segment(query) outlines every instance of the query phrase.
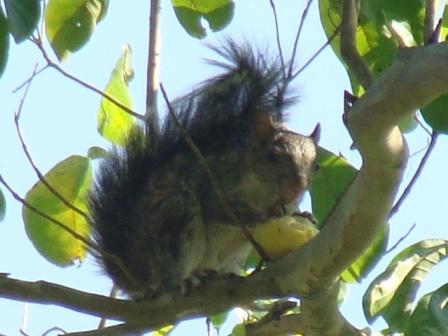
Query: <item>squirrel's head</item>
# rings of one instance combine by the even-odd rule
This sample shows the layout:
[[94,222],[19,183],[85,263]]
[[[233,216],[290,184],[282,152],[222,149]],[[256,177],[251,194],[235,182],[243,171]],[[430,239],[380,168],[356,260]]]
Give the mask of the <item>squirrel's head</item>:
[[258,177],[276,186],[276,203],[282,205],[286,205],[301,199],[305,192],[309,187],[317,166],[316,160],[317,156],[317,144],[319,140],[320,132],[320,125],[317,125],[313,131],[309,136],[305,136],[292,131],[287,128],[282,124],[274,121],[267,115],[261,114],[256,116],[255,121],[255,131],[257,139],[258,147],[253,153],[258,150],[254,163],[259,166],[251,168],[260,176]]

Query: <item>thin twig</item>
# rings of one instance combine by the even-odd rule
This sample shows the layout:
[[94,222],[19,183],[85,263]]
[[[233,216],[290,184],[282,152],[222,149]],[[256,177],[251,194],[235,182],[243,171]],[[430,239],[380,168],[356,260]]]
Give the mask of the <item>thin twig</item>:
[[163,96],[168,108],[168,111],[187,144],[190,148],[198,161],[199,164],[206,174],[211,184],[213,189],[217,196],[224,210],[233,222],[240,227],[246,239],[250,242],[261,257],[264,262],[271,260],[266,254],[261,246],[253,237],[250,232],[238,219],[233,212],[225,197],[221,187],[212,172],[206,160],[186,130],[181,125],[169,100],[162,83],[160,83],[160,88]]
[[415,184],[429,158],[430,155],[435,147],[436,143],[439,133],[435,131],[433,131],[430,142],[427,149],[420,162],[413,176],[401,195],[390,211],[388,217],[389,219],[398,212],[399,209],[406,198],[409,195],[412,188]]
[[341,55],[349,69],[356,77],[359,82],[364,88],[366,91],[373,81],[373,77],[367,65],[360,55],[356,45],[356,30],[358,19],[358,15],[357,0],[343,0],[343,7],[341,29],[341,39],[340,48]]
[[20,331],[22,331],[25,333],[28,327],[29,313],[29,304],[28,302],[24,302],[23,307],[22,323],[21,324]]
[[[117,286],[114,284],[112,287],[110,292],[109,295],[110,298],[116,298],[118,294],[119,290]],[[102,329],[106,328],[106,326],[108,319],[104,317],[102,317],[98,325],[97,329]]]
[[328,39],[308,60],[291,76],[291,80],[295,79],[300,73],[304,71],[325,48],[329,46],[336,36],[339,34],[341,25],[339,25]]
[[288,74],[288,78],[294,78],[293,75],[294,62],[297,52],[299,39],[307,16],[311,5],[313,0],[308,0],[308,1],[302,14],[302,16],[299,24],[294,43],[293,50],[291,57],[291,62],[289,66]]
[[19,139],[22,146],[24,152],[29,162],[36,174],[42,184],[55,196],[66,206],[80,215],[90,224],[90,219],[88,214],[79,208],[74,205],[62,196],[46,179],[33,160],[28,150],[25,142],[21,133],[19,122],[19,116],[20,115],[16,114],[14,120]]
[[[53,327],[51,328],[41,335],[43,336],[47,336],[52,332],[56,331],[60,332],[65,335],[67,334],[67,332],[61,328],[59,327]],[[59,332],[58,335],[60,335]]]
[[47,63],[48,67],[50,67],[54,69],[60,73],[64,76],[68,78],[82,86],[98,94],[106,99],[132,116],[140,120],[144,120],[144,116],[134,111],[117,100],[115,98],[91,85],[74,76],[67,72],[58,65],[51,60],[45,50],[43,46],[40,38],[30,40],[38,47]]
[[401,242],[409,236],[411,232],[415,229],[416,225],[415,223],[414,223],[403,236],[398,239],[398,240],[392,247],[385,251],[385,254],[387,254],[391,252],[398,247],[399,244],[401,244]]
[[431,136],[432,132],[431,131],[420,119],[417,114],[414,117],[414,118],[417,122],[418,124],[424,131],[428,136]]
[[270,0],[270,4],[273,12],[275,26],[276,36],[276,41],[279,54],[281,63],[283,77],[286,78],[286,70],[285,66],[284,57],[281,45],[278,17],[275,4],[273,0]]
[[437,8],[436,0],[425,0],[425,15],[423,31],[424,35],[424,43],[427,44],[431,43],[431,39],[433,38],[434,29],[435,25],[435,19]]
[[12,92],[13,93],[15,93],[22,89],[24,87],[31,81],[39,74],[43,72],[47,67],[48,69],[48,65],[45,66],[39,70],[36,70],[38,65],[37,62],[34,69],[34,70],[31,76],[26,80],[15,88]]
[[161,46],[160,38],[160,13],[161,9],[160,0],[151,0],[150,3],[149,32],[148,51],[147,80],[146,103],[146,119],[152,134],[160,134],[159,118],[157,104],[157,100],[159,88],[160,57]]
[[90,220],[88,215],[83,211],[64,198],[46,179],[37,166],[32,158],[22,135],[19,122],[24,103],[26,99],[30,87],[35,74],[36,74],[37,64],[34,69],[33,74],[27,82],[23,96],[19,104],[18,110],[14,116],[14,121],[19,139],[22,146],[24,152],[30,164],[35,172],[37,176],[44,186],[66,206],[74,211],[83,217],[89,224]]
[[[25,90],[23,95],[20,101],[18,109],[15,116],[17,117],[15,118],[20,118],[20,115],[25,101],[32,82],[35,76],[38,64],[36,64],[33,70],[32,74],[28,80],[24,83],[25,87]],[[23,87],[23,85],[22,85],[19,87]]]
[[429,145],[430,139],[430,137],[427,141],[427,143],[421,148],[416,150],[416,151],[409,155],[409,159],[413,158],[421,153],[425,152],[427,149]]

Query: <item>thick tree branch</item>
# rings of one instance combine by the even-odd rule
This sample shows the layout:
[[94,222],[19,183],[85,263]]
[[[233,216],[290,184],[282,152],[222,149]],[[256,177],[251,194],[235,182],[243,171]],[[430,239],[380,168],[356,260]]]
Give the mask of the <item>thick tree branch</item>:
[[314,260],[315,274],[319,281],[319,286],[323,288],[331,284],[342,270],[346,268],[370,243],[386,222],[406,164],[407,156],[406,145],[396,125],[404,118],[442,94],[448,92],[448,43],[403,50],[395,63],[376,80],[363,97],[355,102],[347,117],[347,124],[356,146],[363,158],[363,164],[354,182],[346,192],[338,207],[328,219],[322,231],[306,246]]
[[[194,288],[186,295],[179,292],[171,295],[166,295],[154,300],[142,301],[134,301],[115,299],[95,294],[91,294],[55,284],[42,281],[34,282],[21,281],[4,276],[0,278],[0,297],[21,301],[45,304],[53,304],[94,316],[103,317],[127,322],[144,329],[151,329],[190,318],[216,314],[232,307],[248,305],[257,299],[284,296],[291,293],[283,293],[274,280],[275,274],[268,269],[247,278],[235,277],[224,277],[215,279],[198,288]],[[306,278],[309,274],[303,272],[297,283],[296,288],[298,292],[307,293]]]
[[283,336],[294,334],[301,334],[309,336],[315,335],[318,336],[324,335],[347,336],[365,336],[366,334],[350,325],[339,312],[337,302],[339,287],[335,286],[336,287],[306,296],[301,299],[301,306],[302,308],[300,313],[290,314],[274,317],[267,321],[263,318],[262,320],[246,325],[246,332],[248,336],[268,336],[270,335]]
[[301,300],[301,307],[303,318],[303,322],[305,329],[304,334],[308,336],[320,336],[325,335],[330,336],[361,336],[365,334],[352,326],[341,314],[338,307],[338,302],[339,285],[334,286],[334,287],[319,291],[310,295],[305,296]]
[[[279,275],[276,279],[278,284],[284,292],[290,292],[301,269],[309,269],[313,277],[308,278],[312,291],[317,292],[332,287],[340,273],[350,265],[370,244],[386,223],[394,199],[405,168],[408,155],[406,145],[397,126],[400,120],[444,93],[448,92],[448,43],[403,50],[398,57],[396,62],[375,81],[363,97],[356,101],[347,116],[347,124],[355,144],[363,159],[363,164],[355,180],[345,193],[337,207],[327,220],[321,232],[297,253],[285,257],[274,265]],[[310,302],[303,301],[301,308],[305,310]],[[304,253],[308,254],[309,258],[303,257]],[[285,273],[286,268],[293,271]],[[334,335],[329,331],[325,335]]]

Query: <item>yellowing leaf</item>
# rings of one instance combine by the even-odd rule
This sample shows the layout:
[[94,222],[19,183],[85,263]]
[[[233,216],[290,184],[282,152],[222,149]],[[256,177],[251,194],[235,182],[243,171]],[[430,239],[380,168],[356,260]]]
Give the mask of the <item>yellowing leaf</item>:
[[[24,205],[22,212],[22,216],[28,236],[37,250],[49,261],[60,266],[66,266],[72,264],[75,259],[84,260],[86,253],[86,248],[84,244],[67,231],[51,221],[42,217]],[[89,159],[81,156],[72,156],[55,165],[45,176],[45,180],[68,202],[82,211],[87,212],[86,195],[91,183],[91,168]],[[27,203],[76,232],[83,237],[88,237],[90,232],[88,224],[83,216],[69,207],[40,181],[28,191],[25,199]]]
[[[103,97],[100,104],[97,115],[97,128],[99,133],[108,140],[116,144],[123,145],[125,140],[133,125],[134,119],[130,114],[109,100]],[[127,44],[123,49],[122,53],[112,73],[109,81],[104,91],[106,93],[125,106],[131,108],[132,104],[127,84],[133,78],[133,71],[131,65],[131,49]]]

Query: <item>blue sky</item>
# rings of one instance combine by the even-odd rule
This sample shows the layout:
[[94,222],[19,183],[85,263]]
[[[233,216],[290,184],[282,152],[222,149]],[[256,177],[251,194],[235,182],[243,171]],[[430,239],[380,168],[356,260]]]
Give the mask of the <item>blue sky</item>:
[[[96,114],[100,97],[49,69],[35,79],[25,104],[21,121],[22,131],[34,159],[42,171],[46,172],[58,162],[73,154],[85,155],[90,146],[96,145],[108,148],[109,144],[96,133]],[[162,1],[162,59],[161,80],[172,98],[188,91],[191,86],[214,74],[215,70],[203,62],[203,57],[213,57],[203,42],[214,43],[225,36],[253,41],[261,46],[268,45],[276,52],[273,17],[267,1],[237,1],[234,21],[223,32],[209,35],[205,40],[199,41],[188,36],[178,23],[168,1]],[[135,77],[130,85],[135,110],[143,113],[145,103],[148,1],[129,2],[115,1],[110,4],[108,16],[101,22],[87,46],[69,58],[62,66],[69,72],[101,89],[105,85],[125,43],[132,45]],[[309,133],[318,121],[322,126],[321,145],[336,153],[341,153],[356,166],[360,165],[359,155],[350,149],[350,138],[342,123],[343,92],[349,85],[343,66],[337,61],[329,48],[295,81],[294,86],[301,97],[301,102],[290,109],[289,127],[303,133]],[[31,281],[43,279],[87,291],[106,294],[112,285],[90,258],[84,264],[66,268],[60,268],[49,263],[37,253],[25,234],[21,217],[21,206],[4,191],[7,198],[7,217],[0,224],[0,272],[11,273],[11,277]],[[442,136],[428,164],[400,213],[391,220],[391,246],[415,223],[416,227],[396,252],[413,242],[427,238],[448,238],[446,189],[448,191],[448,181],[444,175],[448,141]],[[0,94],[2,105],[0,112],[0,172],[21,196],[36,182],[36,178],[22,151],[13,123],[13,115],[19,104],[21,93],[15,94],[11,91],[29,77],[36,63],[45,64],[38,51],[30,42],[11,47],[8,69],[0,80]],[[93,329],[97,326],[98,320],[68,310],[51,306],[27,305],[25,315],[23,303],[0,299],[0,334],[17,335],[25,317],[25,330],[31,335],[39,335],[55,325],[69,331]],[[304,62],[326,41],[319,22],[316,2],[310,12],[299,46],[298,63]],[[285,2],[278,6],[282,42],[286,53],[291,49],[304,1],[297,5]],[[368,281],[350,288],[348,298],[343,306],[343,312],[351,322],[360,327],[365,326],[361,305],[361,295]],[[412,156],[404,180],[409,180],[421,157],[421,151],[428,144],[428,138],[423,131],[418,130],[407,136]],[[424,284],[421,292],[436,288],[447,280],[447,266],[443,265],[433,272]],[[205,323],[201,322],[187,323],[173,335],[206,335]],[[369,278],[376,275],[388,264],[384,260]]]

